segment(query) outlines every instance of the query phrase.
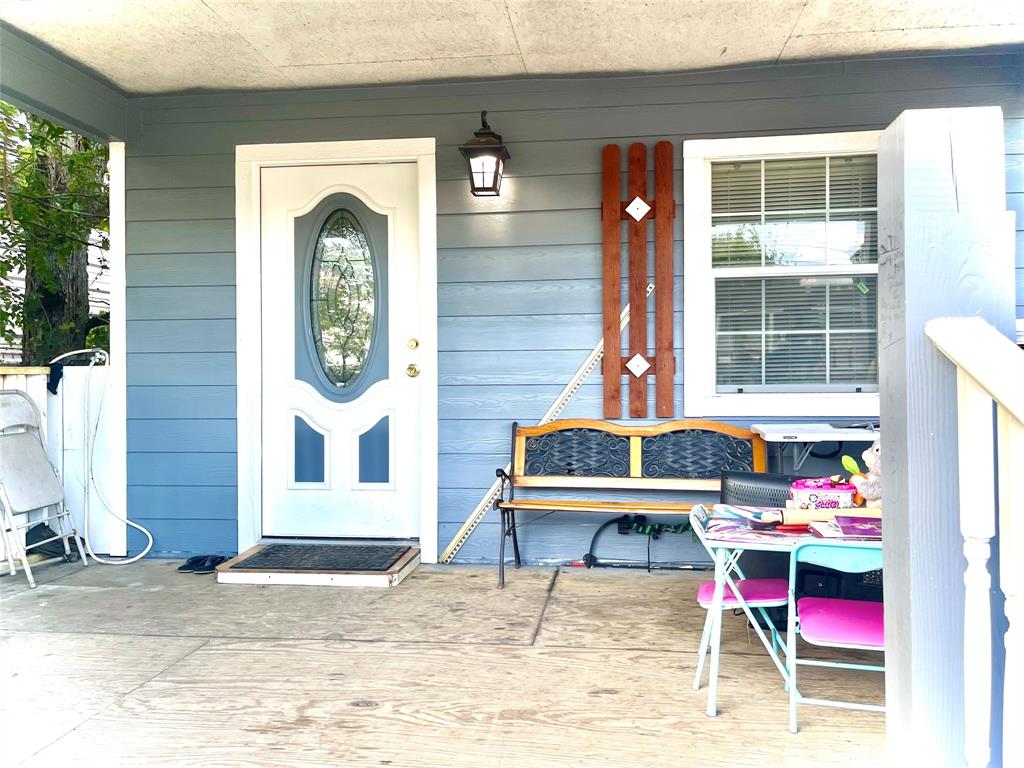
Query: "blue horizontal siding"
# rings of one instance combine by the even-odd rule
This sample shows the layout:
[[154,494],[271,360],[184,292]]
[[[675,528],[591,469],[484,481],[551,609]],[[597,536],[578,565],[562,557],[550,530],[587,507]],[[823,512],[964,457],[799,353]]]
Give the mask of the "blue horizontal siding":
[[[237,489],[233,486],[138,485],[128,487],[128,502],[140,519],[227,520],[233,523],[237,520]],[[182,523],[184,527],[192,523]]]
[[128,419],[167,418],[202,419],[234,419],[236,414],[235,386],[177,386],[152,385],[148,386],[127,386]]
[[160,321],[138,320],[133,319],[128,321],[128,339],[127,350],[129,354],[135,352],[235,352],[235,324],[233,319],[181,319]]
[[235,255],[233,251],[217,253],[139,254],[133,255],[128,261],[127,284],[130,288],[137,287],[146,287],[175,286],[180,287],[208,285],[234,287]]
[[127,382],[128,386],[221,385],[234,387],[236,380],[236,357],[233,353],[181,353],[157,352],[155,353],[131,353],[127,355]]
[[230,286],[173,286],[151,287],[128,287],[126,291],[127,309],[129,315],[133,320],[222,319],[234,320],[235,314],[235,287]]
[[166,452],[187,453],[216,453],[235,452],[237,444],[235,419],[129,419],[127,423],[127,437],[130,450],[137,453],[159,453]]
[[128,475],[128,486],[167,485],[194,486],[220,486],[235,487],[237,478],[235,453],[187,452],[183,453],[153,452],[140,453],[132,451],[133,446],[129,446],[127,461]]
[[[151,556],[180,558],[197,553],[231,555],[237,553],[237,520],[211,519],[192,519],[187,521],[174,518],[158,519],[135,518],[152,534],[154,541]],[[140,552],[145,544],[145,539],[141,533],[130,527],[128,527],[128,555]]]
[[[532,422],[541,417],[601,335],[600,150],[605,143],[668,140],[674,144],[676,201],[682,203],[680,143],[685,139],[882,128],[906,108],[1000,104],[1006,116],[1006,180],[1009,209],[1024,211],[1024,104],[1019,87],[1020,55],[1005,54],[793,65],[663,76],[209,95],[139,99],[140,131],[128,141],[129,429],[131,515],[159,519],[158,552],[187,549],[191,529],[196,549],[235,546],[235,530],[220,517],[233,501],[234,459],[234,153],[236,144],[433,136],[437,141],[440,458],[439,535],[443,547],[492,481],[494,468],[506,462],[510,421]],[[501,198],[474,198],[467,193],[462,159],[455,148],[472,128],[485,95],[493,122],[514,145]],[[586,549],[598,518],[587,515],[568,521],[564,515],[542,518],[525,529],[523,550],[530,561],[559,561],[579,557]],[[497,528],[489,515],[460,554],[461,559],[494,561]],[[599,418],[602,401],[599,376],[592,377],[562,415]],[[647,541],[641,536],[611,537],[599,547],[601,556],[644,556]],[[700,556],[692,541],[668,537],[653,546],[655,559],[685,560]],[[1018,234],[1017,302],[1024,317],[1024,239]],[[681,275],[681,207],[677,206],[675,260]],[[681,402],[681,357],[677,348],[676,402]],[[199,457],[193,461],[163,466],[166,456]],[[677,312],[674,326],[678,346],[684,317]],[[767,420],[753,414],[735,423]],[[178,511],[185,503],[195,514]]]

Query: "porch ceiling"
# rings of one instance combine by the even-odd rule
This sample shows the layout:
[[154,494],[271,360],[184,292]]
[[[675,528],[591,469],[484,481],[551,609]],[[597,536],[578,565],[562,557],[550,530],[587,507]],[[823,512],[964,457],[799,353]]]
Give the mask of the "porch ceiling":
[[644,3],[615,0],[334,0],[0,0],[0,20],[35,38],[132,95],[193,90],[265,89],[382,84],[448,79],[677,71],[760,63],[1013,45],[1024,42],[1024,4],[1017,0],[659,0]]

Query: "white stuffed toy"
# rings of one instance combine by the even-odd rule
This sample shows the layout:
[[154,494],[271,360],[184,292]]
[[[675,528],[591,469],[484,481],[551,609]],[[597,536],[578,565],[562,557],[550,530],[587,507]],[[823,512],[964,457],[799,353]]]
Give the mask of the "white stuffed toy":
[[850,481],[857,489],[860,496],[864,498],[867,507],[876,508],[881,508],[882,486],[880,450],[880,440],[876,440],[868,449],[863,452],[862,458],[867,470],[862,474],[854,474]]

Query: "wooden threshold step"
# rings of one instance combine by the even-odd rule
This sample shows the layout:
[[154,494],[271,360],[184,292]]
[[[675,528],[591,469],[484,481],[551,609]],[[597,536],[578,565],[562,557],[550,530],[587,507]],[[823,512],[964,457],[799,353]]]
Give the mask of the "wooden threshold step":
[[286,562],[279,567],[245,568],[243,563],[265,550],[268,545],[261,544],[253,547],[217,567],[217,582],[229,584],[275,584],[286,585],[374,587],[387,588],[396,586],[410,574],[420,564],[420,549],[411,546],[392,564],[385,570],[336,569],[327,567],[310,568],[289,567]]

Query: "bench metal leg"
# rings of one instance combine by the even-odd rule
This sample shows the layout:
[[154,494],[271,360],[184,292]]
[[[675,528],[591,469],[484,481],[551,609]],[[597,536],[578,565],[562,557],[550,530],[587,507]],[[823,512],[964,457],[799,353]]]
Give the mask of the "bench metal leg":
[[504,587],[504,572],[505,550],[506,528],[506,522],[507,512],[503,508],[500,512],[499,539],[499,546],[498,569],[499,571],[498,586],[500,590]]
[[510,510],[510,531],[512,540],[515,566],[517,569],[521,567],[521,560],[517,534],[517,530],[515,516],[515,510]]

